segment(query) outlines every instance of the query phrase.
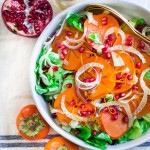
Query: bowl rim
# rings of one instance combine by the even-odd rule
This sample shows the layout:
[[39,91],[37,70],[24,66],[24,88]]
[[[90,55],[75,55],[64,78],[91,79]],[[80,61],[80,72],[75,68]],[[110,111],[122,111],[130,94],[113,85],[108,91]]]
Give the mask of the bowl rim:
[[[89,4],[91,4],[91,0],[87,0],[87,1],[79,3],[75,5],[68,8],[55,16],[43,31],[37,40],[33,49],[33,51],[31,55],[29,67],[29,80],[30,84],[31,94],[38,109],[40,113],[50,126],[58,133],[62,136],[76,144],[82,147],[95,150],[98,150],[98,148],[91,146],[87,144],[83,141],[75,137],[69,133],[68,133],[65,131],[54,122],[50,116],[50,112],[48,111],[48,107],[44,101],[41,95],[35,92],[35,87],[36,79],[34,71],[35,69],[36,61],[38,57],[42,47],[42,44],[50,34],[51,36],[53,32],[51,32],[56,30],[53,30],[57,27],[52,25],[55,23],[60,23],[69,11],[76,12],[82,10],[79,8],[84,8]],[[125,143],[121,144],[116,144],[118,145],[112,146],[108,145],[107,148],[108,150],[112,150],[114,149],[119,150],[123,150],[137,146],[149,140],[150,139],[149,135],[150,135],[150,133],[144,135],[139,138],[135,140],[129,141]],[[93,0],[92,3],[92,4],[97,3],[108,5],[117,4],[117,5],[122,4],[120,5],[126,4],[124,5],[129,5],[134,8],[137,8],[141,10],[146,13],[149,13],[149,10],[137,4],[131,3],[133,2],[128,2],[124,0],[112,0],[114,1],[108,0]],[[43,104],[43,108],[39,107]],[[73,140],[70,139],[73,138]],[[52,31],[49,30],[51,29]]]

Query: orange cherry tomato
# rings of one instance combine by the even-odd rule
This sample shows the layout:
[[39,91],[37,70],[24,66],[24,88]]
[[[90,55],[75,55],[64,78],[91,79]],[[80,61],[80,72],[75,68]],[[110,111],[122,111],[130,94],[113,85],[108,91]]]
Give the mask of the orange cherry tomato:
[[28,105],[22,108],[17,116],[16,121],[16,125],[19,132],[18,133],[24,138],[28,140],[37,140],[42,139],[46,136],[48,135],[50,128],[50,127],[43,118],[40,114],[36,106],[32,104],[30,105]]
[[62,148],[69,150],[79,150],[79,146],[78,146],[75,144],[60,136],[56,137],[55,137],[49,140],[47,144],[45,146],[44,150],[51,150],[64,149]]

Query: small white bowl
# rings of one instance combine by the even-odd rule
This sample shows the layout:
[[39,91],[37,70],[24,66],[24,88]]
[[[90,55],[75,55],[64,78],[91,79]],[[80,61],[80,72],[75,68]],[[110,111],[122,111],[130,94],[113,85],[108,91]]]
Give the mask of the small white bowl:
[[[148,22],[149,18],[149,11],[137,5],[123,1],[113,0],[89,0],[84,2],[83,2],[73,6],[65,10],[54,18],[44,30],[38,39],[33,50],[33,51],[30,64],[30,82],[32,94],[36,105],[39,111],[44,118],[51,127],[58,133],[67,139],[78,145],[87,149],[94,150],[98,150],[98,148],[96,148],[87,144],[83,141],[68,133],[61,128],[55,123],[51,117],[48,106],[44,100],[41,95],[40,95],[35,91],[36,77],[34,71],[36,64],[37,59],[39,56],[42,47],[42,43],[46,40],[46,38],[53,34],[56,29],[57,25],[58,24],[62,22],[68,12],[78,12],[82,10],[89,4],[99,3],[107,5],[115,9],[128,19],[130,19],[136,17],[140,17],[144,18],[150,25],[150,22]],[[109,150],[124,150],[141,144],[145,142],[150,139],[150,129],[148,132],[141,137],[135,140],[130,141],[122,144],[114,145],[108,145],[107,148]]]

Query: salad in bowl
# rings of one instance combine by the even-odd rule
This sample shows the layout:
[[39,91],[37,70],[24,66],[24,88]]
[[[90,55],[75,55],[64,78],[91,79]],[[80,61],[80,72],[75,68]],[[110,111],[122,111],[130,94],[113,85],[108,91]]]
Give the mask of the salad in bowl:
[[81,11],[67,12],[64,18],[53,31],[49,37],[47,36],[42,43],[41,48],[35,60],[36,62],[34,68],[35,77],[34,86],[34,97],[35,99],[40,96],[37,106],[40,111],[40,104],[44,105],[49,112],[40,113],[44,116],[49,116],[50,121],[46,119],[50,125],[55,126],[54,129],[59,129],[59,133],[66,136],[75,137],[76,144],[78,140],[93,149],[107,149],[107,145],[113,146],[128,142],[139,138],[147,132],[150,126],[150,60],[150,41],[149,43],[121,25],[116,18],[107,11],[95,14],[82,9]]

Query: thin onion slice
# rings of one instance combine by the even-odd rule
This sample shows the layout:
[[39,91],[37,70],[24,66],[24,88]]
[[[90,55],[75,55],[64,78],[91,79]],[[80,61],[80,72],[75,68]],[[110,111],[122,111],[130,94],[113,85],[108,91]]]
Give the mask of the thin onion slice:
[[79,14],[81,15],[86,15],[88,18],[88,23],[91,23],[97,26],[98,26],[98,22],[93,18],[93,13],[92,12],[84,11]]
[[140,103],[138,107],[135,111],[134,114],[135,116],[142,111],[142,110],[145,106],[147,102],[147,100],[148,96],[145,92]]
[[142,29],[142,33],[145,37],[146,35],[147,34],[145,33],[150,32],[150,27],[146,26]]
[[55,37],[55,35],[53,35],[49,41],[44,41],[43,44],[43,48],[45,49],[49,49],[51,44],[52,44],[53,41]]
[[64,114],[63,111],[62,111],[58,109],[52,109],[51,111],[52,115],[54,113],[59,113]]
[[88,119],[83,117],[81,117],[75,114],[69,112],[66,107],[65,104],[65,97],[66,99],[65,95],[63,95],[61,101],[61,108],[64,114],[69,118],[76,121],[88,121]]
[[83,101],[85,103],[87,103],[87,101],[81,94],[78,87],[76,87],[76,93],[79,99]]
[[62,45],[63,45],[70,49],[75,50],[79,49],[83,44],[85,42],[83,41],[74,46],[68,44],[70,43],[66,40],[65,39],[62,43]]
[[150,67],[142,71],[140,78],[140,84],[145,94],[146,93],[148,95],[150,95],[150,88],[146,86],[145,81],[143,80],[146,73],[146,72],[150,71]]
[[111,48],[110,46],[109,51],[121,50],[125,50],[124,51],[132,53],[136,55],[141,59],[142,63],[146,63],[146,61],[144,57],[139,51],[134,48],[129,46],[117,45],[112,47]]
[[85,37],[87,32],[87,28],[84,28],[84,32],[81,38],[77,39],[73,38],[68,38],[70,37],[66,36],[66,40],[70,43],[79,43],[83,41]]
[[133,100],[137,98],[138,97],[135,93],[131,98],[127,99],[122,99],[120,100],[121,99],[117,100],[121,103],[128,103]]
[[94,88],[96,86],[100,83],[101,79],[100,73],[97,72],[95,68],[94,70],[96,73],[96,80],[92,82],[87,83],[83,82],[79,79],[80,75],[84,73],[87,69],[97,67],[103,69],[104,66],[98,63],[92,62],[93,63],[88,63],[80,67],[76,73],[75,78],[76,85],[77,85],[79,89],[87,90],[90,89]]
[[119,28],[115,27],[110,27],[112,28],[109,28],[106,32],[104,36],[104,41],[107,39],[109,34],[116,33],[117,30],[118,35],[119,33],[122,39],[122,43],[120,44],[125,44],[125,41],[126,37],[124,31]]
[[141,41],[145,44],[144,49],[141,49],[141,50],[149,55],[150,55],[150,46],[146,43],[143,41]]

